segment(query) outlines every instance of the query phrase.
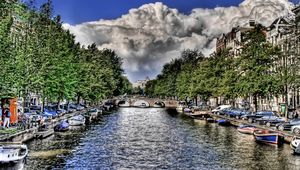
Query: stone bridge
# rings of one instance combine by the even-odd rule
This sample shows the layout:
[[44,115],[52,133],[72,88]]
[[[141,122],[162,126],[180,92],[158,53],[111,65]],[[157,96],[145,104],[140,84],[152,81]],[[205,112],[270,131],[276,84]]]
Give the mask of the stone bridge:
[[147,106],[152,107],[153,107],[155,102],[160,102],[164,103],[165,107],[170,108],[176,108],[177,106],[178,101],[174,100],[165,99],[153,98],[136,97],[131,97],[133,98],[120,99],[116,99],[114,103],[117,105],[120,103],[124,103],[125,100],[126,104],[128,104],[128,107],[134,107],[138,105],[138,103],[146,103]]

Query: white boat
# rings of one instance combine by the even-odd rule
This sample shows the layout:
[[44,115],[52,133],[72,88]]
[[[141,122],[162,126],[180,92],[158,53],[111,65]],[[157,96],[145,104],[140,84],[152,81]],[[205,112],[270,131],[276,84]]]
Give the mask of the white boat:
[[21,162],[19,161],[23,161],[25,157],[26,157],[28,153],[28,149],[26,145],[0,145],[0,165],[3,164],[16,163],[14,164]]
[[185,106],[184,105],[180,105],[176,107],[176,111],[179,113],[183,113]]
[[186,107],[183,109],[184,113],[188,113],[190,115],[192,113],[192,109],[187,107]]
[[188,107],[186,106],[186,102],[184,101],[179,101],[177,105],[176,110],[178,113],[183,113],[184,112],[184,108]]
[[93,108],[89,110],[88,113],[91,117],[91,119],[96,119],[100,113],[101,115],[102,113],[102,109],[101,111],[96,108]]
[[300,144],[299,146],[300,142],[300,138],[299,137],[295,137],[290,144],[290,145],[292,149],[294,154],[300,154]]
[[81,115],[76,115],[78,116],[74,116],[69,119],[69,125],[72,126],[80,126],[85,124],[85,117]]

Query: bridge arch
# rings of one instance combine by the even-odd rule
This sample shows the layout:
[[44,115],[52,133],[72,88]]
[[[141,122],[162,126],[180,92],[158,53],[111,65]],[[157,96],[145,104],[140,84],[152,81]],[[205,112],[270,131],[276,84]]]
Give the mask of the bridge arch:
[[154,107],[158,108],[165,107],[165,103],[163,101],[159,100],[157,102],[156,100],[153,104],[153,108]]
[[118,106],[121,107],[130,107],[130,103],[126,100],[119,100],[117,103]]
[[150,105],[148,101],[142,100],[138,100],[134,102],[133,106],[136,107],[150,107]]

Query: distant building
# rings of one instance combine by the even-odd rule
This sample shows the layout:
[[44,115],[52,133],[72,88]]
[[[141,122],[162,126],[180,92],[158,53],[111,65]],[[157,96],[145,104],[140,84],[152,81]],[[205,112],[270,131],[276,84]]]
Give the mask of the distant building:
[[220,38],[217,38],[216,45],[216,53],[220,53],[222,51],[226,49],[230,49],[230,53],[235,56],[239,55],[241,52],[242,45],[244,42],[244,36],[246,32],[254,28],[258,23],[257,24],[254,20],[250,20],[248,24],[247,25],[242,27],[238,26],[237,27],[233,27],[231,31],[225,34],[222,34]]
[[149,76],[148,78],[147,76],[145,80],[139,80],[134,83],[133,84],[133,88],[136,88],[141,87],[139,88],[144,89],[146,85],[147,82],[150,81]]

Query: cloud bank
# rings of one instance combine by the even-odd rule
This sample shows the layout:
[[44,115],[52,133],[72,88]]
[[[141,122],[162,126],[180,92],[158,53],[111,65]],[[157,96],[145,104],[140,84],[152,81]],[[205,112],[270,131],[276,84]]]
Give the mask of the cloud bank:
[[205,9],[199,8],[193,9],[189,15],[182,14],[176,9],[172,9],[159,2],[144,5],[137,9],[131,9],[128,14],[124,15],[117,19],[113,20],[102,20],[74,25],[64,24],[64,27],[76,35],[76,40],[83,45],[88,45],[96,42],[99,49],[108,48],[115,50],[118,55],[123,58],[124,68],[130,80],[133,82],[139,79],[144,79],[147,75],[153,78],[160,72],[163,65],[172,59],[177,58],[182,50],[187,49],[199,49],[207,56],[214,51],[215,45],[215,39],[223,33],[228,32],[233,26],[244,25],[251,19],[255,19],[259,22],[266,26],[270,25],[275,18],[289,14],[294,5],[287,0],[246,0],[236,7],[219,7],[212,9]]

